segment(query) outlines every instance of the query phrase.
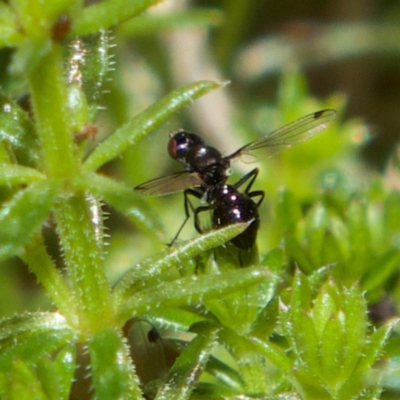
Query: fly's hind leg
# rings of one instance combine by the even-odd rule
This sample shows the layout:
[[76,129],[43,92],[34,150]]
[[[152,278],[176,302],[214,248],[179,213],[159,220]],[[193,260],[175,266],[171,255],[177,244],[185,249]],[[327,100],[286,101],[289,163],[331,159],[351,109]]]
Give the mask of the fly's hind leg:
[[246,194],[250,191],[251,187],[253,184],[258,175],[259,171],[259,169],[257,168],[255,168],[249,172],[245,175],[238,181],[233,185],[236,189],[237,189],[245,183],[250,179],[250,181],[247,185],[244,191]]
[[205,231],[201,228],[200,223],[199,214],[202,212],[208,211],[214,208],[210,205],[206,206],[202,206],[198,207],[194,210],[194,221],[195,227],[198,233],[202,234]]
[[250,192],[245,194],[249,195],[247,196],[253,199],[255,197],[260,197],[258,201],[254,203],[256,203],[257,207],[259,207],[264,199],[265,195],[265,192],[261,190]]
[[250,179],[244,191],[245,194],[252,198],[256,197],[260,197],[260,199],[256,202],[257,208],[261,204],[264,199],[265,195],[265,192],[261,190],[258,190],[250,192],[252,186],[259,173],[259,169],[255,168],[248,173],[244,176],[237,182],[233,185],[236,189],[243,185],[245,183]]

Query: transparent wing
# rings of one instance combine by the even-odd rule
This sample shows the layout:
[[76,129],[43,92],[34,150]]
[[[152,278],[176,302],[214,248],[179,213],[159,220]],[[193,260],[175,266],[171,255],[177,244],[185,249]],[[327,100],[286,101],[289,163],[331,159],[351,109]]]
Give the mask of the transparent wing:
[[159,196],[173,193],[181,191],[201,185],[203,181],[197,173],[185,171],[181,171],[170,175],[158,178],[153,179],[135,187],[134,190],[139,193],[143,195],[155,196]]
[[242,147],[230,155],[225,158],[231,160],[242,155],[250,154],[258,149],[268,148],[268,155],[272,155],[286,148],[289,148],[310,138],[326,128],[336,117],[336,111],[329,109],[321,110],[300,118],[270,133],[265,136]]

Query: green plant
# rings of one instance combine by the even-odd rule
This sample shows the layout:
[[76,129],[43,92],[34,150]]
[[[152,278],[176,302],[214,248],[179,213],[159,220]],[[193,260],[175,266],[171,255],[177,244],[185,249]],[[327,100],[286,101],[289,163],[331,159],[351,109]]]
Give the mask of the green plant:
[[[283,163],[288,167],[269,177],[261,176],[259,182],[272,193],[283,182],[296,189],[269,195],[269,213],[262,210],[264,222],[270,229],[261,231],[259,241],[261,261],[253,253],[250,267],[239,268],[235,250],[227,242],[246,228],[245,224],[229,226],[168,248],[127,269],[112,288],[107,267],[115,261],[105,253],[104,203],[121,213],[141,230],[141,236],[135,235],[133,253],[137,263],[142,239],[157,246],[166,236],[161,216],[128,186],[98,170],[137,146],[137,142],[195,99],[225,85],[203,80],[175,89],[126,122],[89,151],[90,139],[106,87],[110,85],[112,40],[105,30],[136,16],[157,2],[153,0],[106,1],[85,7],[71,1],[37,1],[17,0],[0,6],[0,44],[13,48],[12,62],[1,95],[0,130],[0,175],[2,206],[0,212],[0,259],[5,262],[16,255],[25,262],[55,306],[56,311],[31,312],[5,318],[0,322],[0,394],[2,398],[68,399],[77,364],[91,369],[87,387],[74,386],[72,399],[93,395],[101,399],[154,397],[158,399],[215,398],[248,398],[361,399],[378,398],[381,387],[372,370],[393,327],[389,323],[374,331],[367,319],[367,301],[377,302],[399,263],[396,214],[400,203],[398,195],[387,192],[379,180],[363,191],[350,185],[343,172],[356,147],[349,138],[360,126],[353,124],[332,127],[323,137],[314,139],[309,148],[294,149],[271,163]],[[283,122],[321,108],[343,109],[344,99],[337,95],[323,102],[310,98],[303,78],[293,70],[283,79],[278,107],[272,109],[252,103],[237,122],[247,136],[259,128],[253,121],[273,116]],[[145,353],[151,348],[150,340],[135,323],[144,319],[158,328],[167,342],[165,328],[173,329],[172,339],[179,347],[179,357],[165,372],[160,368],[166,353],[157,353],[155,364],[141,366],[142,359],[132,360],[130,347],[135,350],[144,343]],[[207,11],[157,19],[149,16],[139,16],[120,29],[148,34],[181,21],[208,23],[221,14]],[[55,226],[62,256],[59,261],[51,252],[43,231],[43,224]],[[146,382],[134,370],[161,369],[163,377]],[[138,180],[144,176],[138,169],[142,155],[123,159]],[[125,251],[126,241],[113,242],[112,255]],[[28,107],[16,99],[18,94],[29,93]],[[330,169],[315,167],[323,158]],[[295,262],[296,273],[289,272]]]

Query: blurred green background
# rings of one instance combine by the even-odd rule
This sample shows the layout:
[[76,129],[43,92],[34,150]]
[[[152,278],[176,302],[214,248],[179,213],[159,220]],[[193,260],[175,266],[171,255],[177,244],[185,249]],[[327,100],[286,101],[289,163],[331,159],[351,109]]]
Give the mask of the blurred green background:
[[[104,167],[102,172],[111,175],[133,187],[147,180],[179,170],[181,166],[169,159],[166,149],[169,132],[182,128],[199,133],[209,142],[228,154],[248,142],[299,117],[322,108],[336,108],[339,113],[338,124],[311,141],[272,160],[263,161],[257,165],[262,171],[254,188],[268,191],[261,213],[260,252],[266,251],[279,243],[273,212],[278,189],[286,185],[306,202],[315,202],[315,192],[325,173],[333,168],[348,180],[346,184],[361,187],[377,173],[385,174],[388,161],[395,151],[400,129],[400,24],[400,3],[396,1],[260,1],[253,0],[197,1],[165,0],[148,14],[121,25],[112,32],[115,47],[114,66],[107,89],[99,103],[103,106],[96,123],[99,142],[120,125],[171,90],[189,82],[206,79],[230,82],[225,88],[198,100],[118,160]],[[162,249],[164,245],[159,239],[146,236],[110,208],[105,207],[110,246],[107,262],[111,281],[115,281],[127,267]],[[0,316],[7,316],[26,310],[34,311],[51,307],[25,266],[16,258],[0,265]],[[165,221],[167,242],[172,238],[184,218],[182,196],[178,195],[148,199]],[[23,82],[9,72],[13,51],[3,50],[0,56],[0,84],[17,97],[25,93]],[[50,219],[45,227],[47,246],[61,268],[63,267],[52,223]],[[236,165],[233,180],[256,165]],[[181,236],[186,239],[196,234],[189,223]],[[340,121],[346,121],[339,130]]]

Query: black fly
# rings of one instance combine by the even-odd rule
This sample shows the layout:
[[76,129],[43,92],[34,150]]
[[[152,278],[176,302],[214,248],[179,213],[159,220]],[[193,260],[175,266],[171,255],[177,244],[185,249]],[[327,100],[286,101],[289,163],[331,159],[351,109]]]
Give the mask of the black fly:
[[[249,226],[246,230],[232,240],[233,244],[241,249],[248,250],[252,248],[255,242],[260,222],[258,208],[264,197],[264,191],[251,189],[258,173],[258,168],[253,169],[232,185],[226,183],[231,171],[230,167],[232,160],[248,154],[255,154],[256,150],[268,148],[274,154],[284,149],[304,141],[326,128],[335,118],[337,113],[333,110],[328,109],[318,111],[298,119],[240,148],[233,153],[225,157],[216,149],[206,144],[198,135],[184,131],[179,131],[172,134],[168,146],[169,155],[178,161],[184,166],[185,170],[180,172],[148,181],[138,186],[134,190],[144,195],[164,195],[184,190],[184,204],[186,218],[171,243],[173,244],[190,216],[189,207],[193,210],[195,228],[200,233],[204,232],[200,225],[199,213],[212,210],[212,223],[214,228],[220,228],[238,222],[248,222]],[[207,205],[193,208],[190,202],[189,195],[204,201]],[[239,188],[246,183],[244,191],[239,192]]]

